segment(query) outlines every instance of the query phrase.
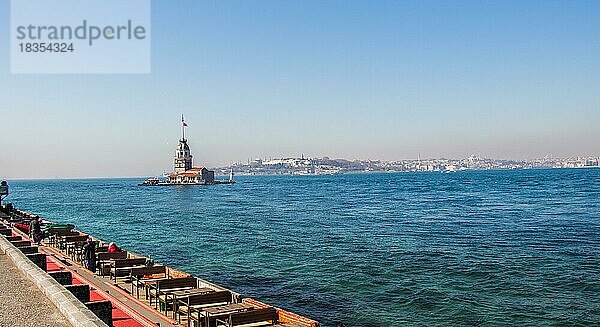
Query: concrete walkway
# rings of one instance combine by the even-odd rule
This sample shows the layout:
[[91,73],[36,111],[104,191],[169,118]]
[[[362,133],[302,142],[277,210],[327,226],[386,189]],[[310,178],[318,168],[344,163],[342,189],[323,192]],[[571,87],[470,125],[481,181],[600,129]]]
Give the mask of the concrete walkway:
[[8,256],[0,252],[0,326],[29,327],[73,327],[67,320],[39,289],[21,273]]

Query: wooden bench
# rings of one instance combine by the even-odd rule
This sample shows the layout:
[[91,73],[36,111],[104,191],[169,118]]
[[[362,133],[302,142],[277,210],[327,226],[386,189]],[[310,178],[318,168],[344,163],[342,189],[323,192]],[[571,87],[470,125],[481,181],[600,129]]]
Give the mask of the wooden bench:
[[127,259],[110,259],[110,266],[109,277],[111,280],[114,276],[114,282],[116,283],[118,277],[129,276],[129,271],[134,267],[139,267],[145,265],[147,260],[146,258],[131,258]]
[[169,291],[186,289],[197,288],[198,283],[196,277],[180,277],[182,278],[162,279],[157,281],[155,285],[149,285],[149,289],[148,293],[150,301],[150,305],[152,305],[152,299],[155,298],[155,307],[158,311],[159,307],[159,304],[165,302],[165,313],[166,313],[168,298],[165,293]]
[[55,246],[59,245],[58,244],[58,240],[60,237],[67,236],[75,236],[80,235],[80,233],[71,229],[52,229],[48,231],[49,239],[49,244]]
[[81,235],[65,236],[59,238],[59,243],[60,247],[64,250],[66,254],[70,256],[74,253],[76,249],[82,247],[89,237],[90,236],[83,234],[79,234]]
[[279,319],[278,314],[276,309],[272,307],[267,307],[269,308],[254,309],[242,312],[234,313],[230,314],[227,320],[216,319],[216,326],[225,326],[229,327],[253,324],[254,327],[258,323],[264,322],[266,324],[273,325],[277,324]]
[[107,252],[103,252],[97,251],[97,257],[98,261],[109,261],[112,259],[126,259],[128,256],[128,252],[126,251],[115,252],[111,253]]
[[199,314],[192,318],[192,313],[198,312],[203,308],[210,306],[226,304],[232,303],[232,295],[230,291],[216,291],[210,293],[193,295],[177,301],[177,312],[179,324],[181,321],[181,315],[187,315],[188,327],[191,320],[198,321],[200,320]]
[[[76,243],[71,254],[71,259],[76,262],[82,262],[83,260],[83,254],[84,248],[87,243],[87,239],[86,242],[82,242]],[[100,252],[97,250],[99,243],[99,241],[91,241],[94,245],[95,251],[96,253]]]
[[96,249],[96,253],[98,253],[107,252],[108,250],[108,246],[106,245],[102,246],[97,246]]
[[99,275],[104,276],[109,272],[110,268],[106,269],[105,266],[110,265],[110,260],[113,259],[125,259],[129,256],[128,255],[127,251],[122,251],[118,252],[114,252],[112,253],[104,252],[97,252],[97,266],[99,270]]
[[[137,299],[139,299],[139,288],[145,285],[145,281],[157,278],[168,278],[168,273],[166,267],[162,265],[157,265],[149,267],[137,267],[131,268],[129,277],[131,282],[131,295],[133,295],[134,289],[135,285]],[[154,276],[151,278],[144,278],[144,276],[148,276],[150,275]],[[159,276],[155,277],[155,275],[163,275]]]

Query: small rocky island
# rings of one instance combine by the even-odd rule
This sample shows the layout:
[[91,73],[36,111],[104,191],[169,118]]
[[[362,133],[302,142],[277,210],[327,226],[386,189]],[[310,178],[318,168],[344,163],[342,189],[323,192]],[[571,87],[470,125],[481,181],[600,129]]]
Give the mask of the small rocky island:
[[192,157],[190,148],[185,137],[185,128],[187,125],[182,117],[182,136],[178,144],[174,161],[174,172],[166,176],[169,179],[151,178],[138,185],[143,186],[158,186],[181,185],[204,185],[227,184],[233,184],[233,172],[230,173],[229,180],[215,180],[215,172],[207,169],[206,167],[193,167],[192,162]]

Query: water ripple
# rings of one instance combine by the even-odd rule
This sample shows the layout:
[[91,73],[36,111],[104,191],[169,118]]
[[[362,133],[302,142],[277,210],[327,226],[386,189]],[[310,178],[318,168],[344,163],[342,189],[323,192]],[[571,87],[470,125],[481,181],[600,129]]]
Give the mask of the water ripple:
[[424,173],[312,176],[241,177],[238,184],[208,187],[138,188],[134,179],[13,181],[10,201],[21,208],[38,213],[49,219],[76,224],[80,229],[152,257],[157,261],[185,270],[243,293],[321,321],[325,327],[343,323],[349,326],[440,326],[453,325],[476,326],[598,326],[600,312],[600,169],[467,172],[450,174]]

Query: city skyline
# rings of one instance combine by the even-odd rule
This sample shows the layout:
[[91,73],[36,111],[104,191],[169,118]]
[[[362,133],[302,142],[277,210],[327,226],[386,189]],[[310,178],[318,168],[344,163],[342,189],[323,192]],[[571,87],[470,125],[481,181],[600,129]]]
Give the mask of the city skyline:
[[391,161],[371,160],[357,160],[351,161],[339,158],[278,158],[250,160],[246,163],[235,163],[230,167],[215,168],[223,175],[227,175],[229,171],[244,175],[325,175],[351,173],[365,173],[384,172],[388,173],[407,172],[444,172],[448,173],[469,170],[503,170],[526,169],[573,168],[598,168],[600,164],[600,157],[556,158],[543,158],[531,160],[513,160],[482,158],[473,155],[466,158],[457,159],[437,158],[423,158]]
[[[232,162],[224,166],[200,166],[202,167],[216,170],[218,176],[229,176],[231,171],[244,175],[293,175],[361,173],[386,172],[452,172],[468,170],[493,170],[579,168],[598,168],[600,164],[600,155],[565,157],[544,156],[539,158],[517,159],[495,158],[473,155],[461,158],[431,157],[421,158],[418,154],[417,158],[392,160],[370,159],[351,159],[335,157],[309,157],[302,154],[301,156],[269,157],[262,157],[248,158],[244,161]],[[172,173],[173,167],[167,167],[147,175],[84,176],[68,177],[64,176],[44,177],[20,176],[14,177],[0,176],[0,179],[25,180],[64,179],[138,178],[159,177],[164,177],[168,174]],[[313,167],[312,171],[306,170]]]
[[[152,1],[152,74],[132,75],[11,75],[9,51],[0,51],[0,114],[2,121],[0,176],[4,178],[42,178],[151,176],[170,168],[179,136],[180,116],[183,112],[190,127],[186,132],[197,165],[217,167],[257,157],[305,156],[388,161],[422,158],[465,158],[472,154],[484,157],[513,160],[553,157],[599,156],[600,128],[600,47],[598,41],[600,2],[520,1],[489,2],[463,1],[449,2],[429,1],[419,2],[377,1],[368,3],[335,1],[324,3],[316,1],[289,2],[263,1],[176,2]],[[9,25],[0,26],[0,48],[9,48]],[[9,2],[0,3],[0,18],[10,20]]]

